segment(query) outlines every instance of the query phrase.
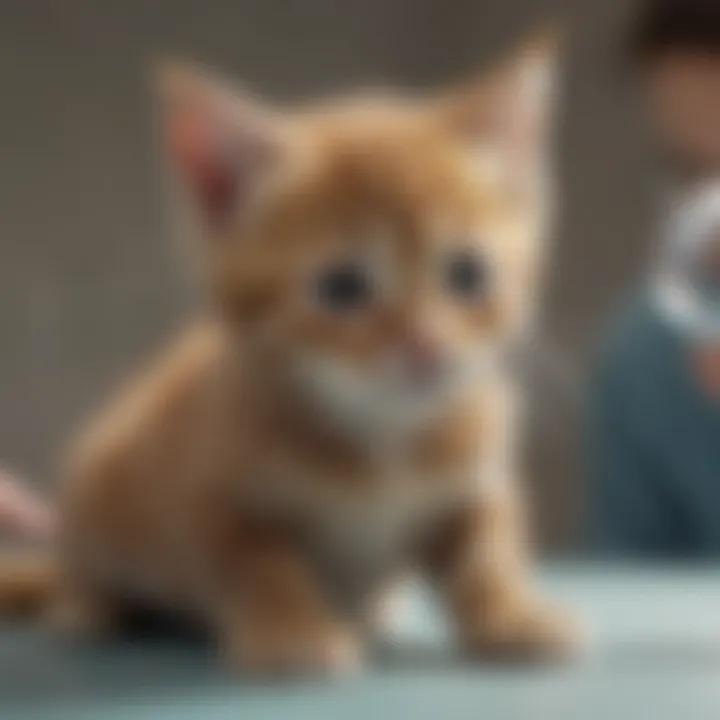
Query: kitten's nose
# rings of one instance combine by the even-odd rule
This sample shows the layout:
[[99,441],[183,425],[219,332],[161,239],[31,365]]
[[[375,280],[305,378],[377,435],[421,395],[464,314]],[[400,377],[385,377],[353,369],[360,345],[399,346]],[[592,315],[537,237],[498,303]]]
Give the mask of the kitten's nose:
[[402,343],[402,353],[408,376],[413,384],[423,385],[435,381],[440,374],[443,366],[443,355],[439,343],[428,335],[417,332],[407,334]]

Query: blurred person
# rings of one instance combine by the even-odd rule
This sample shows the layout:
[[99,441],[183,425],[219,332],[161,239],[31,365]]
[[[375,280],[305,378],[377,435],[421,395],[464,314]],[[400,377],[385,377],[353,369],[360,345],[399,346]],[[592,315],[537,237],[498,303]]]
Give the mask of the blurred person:
[[604,553],[647,558],[714,558],[720,556],[720,262],[720,7],[716,0],[651,0],[643,5],[632,28],[630,48],[639,86],[671,190],[658,257],[646,289],[616,323],[604,350],[594,404],[593,445],[596,487],[593,502],[595,539]]

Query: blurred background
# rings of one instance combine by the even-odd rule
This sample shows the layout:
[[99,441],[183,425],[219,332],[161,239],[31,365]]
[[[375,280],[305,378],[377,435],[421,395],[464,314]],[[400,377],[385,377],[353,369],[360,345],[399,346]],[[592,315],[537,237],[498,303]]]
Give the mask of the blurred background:
[[549,551],[573,551],[583,525],[583,476],[580,423],[584,388],[605,320],[643,266],[652,194],[648,159],[620,67],[621,31],[631,4],[626,0],[453,0],[304,0],[295,3],[276,0],[0,0],[0,459],[39,484],[51,483],[57,449],[81,418],[136,364],[172,334],[193,302],[194,288],[172,239],[172,224],[163,195],[148,70],[154,60],[170,54],[213,66],[276,100],[311,96],[360,85],[386,83],[429,87],[469,74],[521,32],[552,15],[565,15],[572,24],[564,76],[559,132],[562,207],[552,245],[542,316],[542,354],[533,354],[526,375],[532,401],[526,463],[540,533]]

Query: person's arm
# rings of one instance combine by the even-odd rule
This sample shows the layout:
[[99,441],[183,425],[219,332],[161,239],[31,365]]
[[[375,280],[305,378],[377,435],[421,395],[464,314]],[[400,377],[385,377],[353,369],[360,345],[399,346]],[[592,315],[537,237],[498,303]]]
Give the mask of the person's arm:
[[591,454],[593,491],[589,495],[594,549],[602,556],[637,558],[661,557],[673,554],[674,523],[672,508],[668,506],[659,459],[647,450],[638,423],[642,423],[642,412],[652,413],[652,408],[637,408],[632,405],[633,395],[625,376],[627,369],[622,363],[610,362],[603,369],[595,389],[592,411],[591,434]]
[[50,533],[52,522],[51,511],[41,498],[32,492],[19,481],[6,472],[0,470],[0,534],[31,538],[43,538]]

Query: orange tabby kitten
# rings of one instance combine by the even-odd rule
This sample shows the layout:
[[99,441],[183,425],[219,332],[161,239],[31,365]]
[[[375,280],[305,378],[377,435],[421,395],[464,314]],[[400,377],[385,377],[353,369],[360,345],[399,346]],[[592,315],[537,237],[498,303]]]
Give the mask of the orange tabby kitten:
[[519,497],[513,481],[512,404],[500,354],[521,328],[533,300],[541,234],[547,209],[546,126],[552,90],[548,81],[553,52],[549,44],[532,43],[487,77],[440,98],[359,97],[280,115],[197,71],[174,67],[161,73],[165,125],[171,157],[193,204],[209,295],[210,311],[96,421],[74,454],[61,505],[59,582],[53,594],[54,618],[77,630],[99,630],[111,624],[122,600],[141,600],[196,615],[215,632],[231,664],[251,672],[335,672],[359,663],[362,649],[361,627],[399,571],[418,568],[434,583],[454,623],[460,644],[470,652],[544,655],[567,651],[575,641],[568,620],[540,604],[528,587]]

